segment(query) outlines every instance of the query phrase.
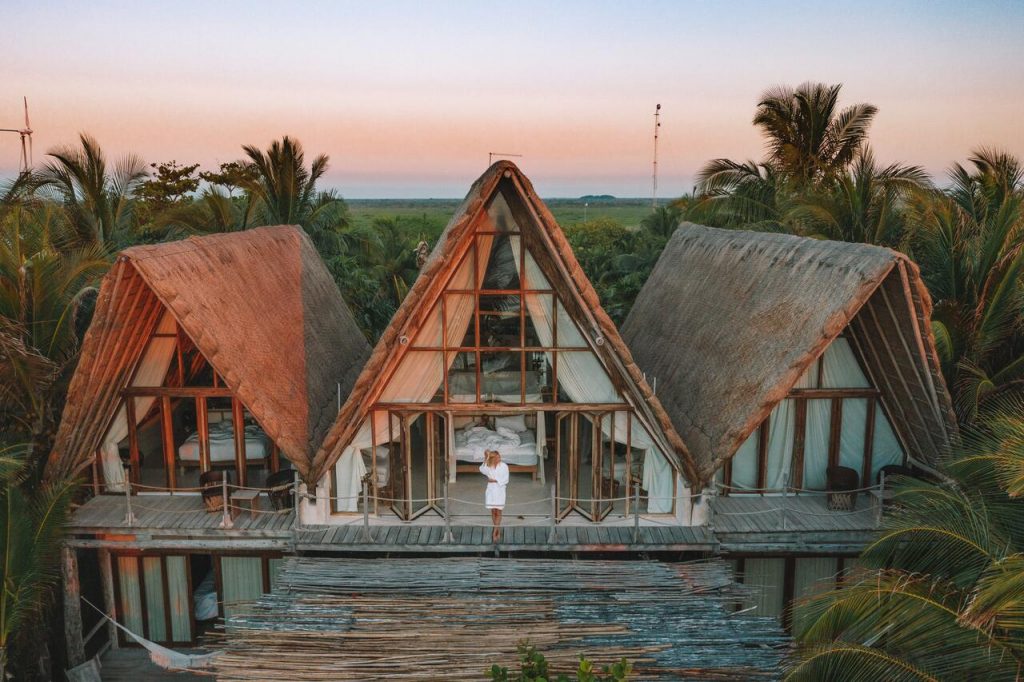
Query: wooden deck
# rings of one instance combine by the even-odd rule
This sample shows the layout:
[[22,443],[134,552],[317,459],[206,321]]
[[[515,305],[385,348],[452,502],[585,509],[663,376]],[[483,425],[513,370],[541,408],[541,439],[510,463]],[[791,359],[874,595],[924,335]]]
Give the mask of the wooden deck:
[[[210,680],[210,676],[183,672],[166,670],[157,666],[151,662],[148,652],[137,647],[108,650],[101,658],[101,677],[104,682],[139,682],[143,680],[150,682],[188,682],[194,680]],[[194,650],[182,649],[181,652],[186,653]],[[196,650],[199,653],[207,653]]]
[[454,517],[450,539],[442,520],[422,518],[413,523],[376,519],[370,525],[372,540],[367,541],[362,523],[296,528],[294,512],[236,515],[231,528],[221,528],[222,513],[206,513],[198,496],[177,495],[171,496],[137,496],[132,498],[133,524],[126,523],[126,502],[123,496],[97,496],[75,511],[68,529],[71,545],[162,549],[183,548],[204,549],[264,549],[291,552],[347,553],[477,553],[494,551],[532,552],[712,552],[718,545],[708,528],[676,526],[642,519],[637,538],[631,520],[625,518],[600,524],[560,523],[552,536],[550,526],[541,518],[507,521],[497,546],[491,540],[491,529],[483,517]]
[[716,550],[716,542],[708,529],[700,527],[664,526],[641,526],[636,539],[633,527],[560,525],[555,528],[553,538],[549,526],[513,526],[504,528],[499,543],[491,542],[491,528],[480,525],[451,527],[451,538],[446,541],[446,528],[442,526],[393,525],[387,526],[371,526],[369,530],[372,540],[368,540],[363,525],[349,525],[317,529],[299,530],[296,534],[296,551],[319,552],[338,550],[357,552],[440,552],[467,553],[492,550],[507,551],[582,552],[590,551],[611,552],[693,551],[708,552]]
[[774,496],[736,495],[715,498],[713,505],[713,534],[721,544],[721,549],[727,552],[755,551],[855,551],[863,547],[877,527],[878,511],[871,494],[859,494],[853,511],[846,512],[828,510],[825,495]]

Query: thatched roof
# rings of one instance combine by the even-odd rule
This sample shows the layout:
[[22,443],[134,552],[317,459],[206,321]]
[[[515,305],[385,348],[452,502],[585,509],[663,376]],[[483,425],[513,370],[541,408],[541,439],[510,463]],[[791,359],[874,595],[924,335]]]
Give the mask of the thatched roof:
[[853,345],[894,421],[893,426],[913,457],[929,462],[947,447],[956,424],[940,369],[930,325],[930,300],[916,266],[902,254],[881,247],[810,239],[786,235],[715,229],[684,222],[674,234],[621,329],[626,340],[696,460],[703,480],[708,480],[790,390],[805,370],[848,325]]
[[323,472],[337,460],[383,388],[388,368],[398,365],[404,348],[399,341],[403,335],[412,338],[441,293],[450,273],[472,242],[471,238],[492,200],[500,193],[522,231],[522,237],[569,313],[591,337],[603,337],[604,343],[592,347],[608,370],[610,378],[653,431],[652,436],[674,466],[692,480],[696,473],[684,443],[633,359],[616,326],[604,311],[593,287],[579,265],[563,232],[524,174],[511,162],[503,160],[495,163],[476,180],[444,231],[416,281],[379,341],[314,462],[314,468]]
[[103,282],[95,312],[70,389],[64,415],[50,462],[51,473],[71,473],[86,467],[119,403],[119,391],[125,386],[163,309],[169,310],[182,329],[301,473],[308,474],[310,461],[336,416],[339,385],[346,396],[371,350],[328,272],[302,228],[280,225],[123,250]]

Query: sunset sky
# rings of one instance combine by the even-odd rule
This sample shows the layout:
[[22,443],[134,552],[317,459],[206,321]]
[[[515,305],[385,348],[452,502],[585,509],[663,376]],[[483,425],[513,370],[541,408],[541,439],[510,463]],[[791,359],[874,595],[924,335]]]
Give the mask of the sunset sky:
[[[842,103],[871,102],[880,108],[870,139],[880,160],[920,164],[941,179],[944,169],[979,145],[996,146],[1024,157],[1024,1],[822,3],[818,2],[443,2],[125,2],[5,2],[0,87],[0,127],[21,126],[21,96],[29,98],[37,165],[51,146],[73,142],[78,131],[89,131],[113,157],[131,151],[150,161],[198,162],[207,167],[238,158],[245,142],[264,146],[284,133],[300,138],[309,153],[328,153],[332,162],[327,183],[349,198],[462,196],[487,163],[488,151],[522,153],[517,161],[545,197],[588,194],[649,195],[654,105],[662,103],[659,195],[674,196],[690,190],[695,172],[709,157],[760,158],[763,143],[750,122],[759,94],[769,86],[813,80],[844,83]],[[0,135],[0,178],[18,169],[18,137]]]

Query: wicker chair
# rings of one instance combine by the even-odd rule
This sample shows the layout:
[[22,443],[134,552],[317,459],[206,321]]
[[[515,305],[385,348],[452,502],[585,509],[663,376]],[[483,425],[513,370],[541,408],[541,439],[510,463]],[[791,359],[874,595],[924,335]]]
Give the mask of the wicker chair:
[[846,511],[852,511],[855,507],[859,484],[859,477],[856,470],[847,467],[833,466],[826,469],[827,487],[829,493],[827,497],[827,506],[829,510]]
[[265,483],[267,495],[274,510],[280,510],[293,508],[294,504],[294,498],[292,494],[292,489],[294,481],[294,471],[290,469],[286,469],[268,475]]
[[223,509],[225,502],[223,491],[223,482],[231,484],[231,472],[222,470],[211,470],[201,474],[199,479],[202,496],[207,512],[217,512]]
[[880,468],[876,476],[876,483],[881,483],[883,474],[887,482],[892,476],[905,476],[909,477],[913,475],[913,470],[908,467],[901,465],[887,465]]

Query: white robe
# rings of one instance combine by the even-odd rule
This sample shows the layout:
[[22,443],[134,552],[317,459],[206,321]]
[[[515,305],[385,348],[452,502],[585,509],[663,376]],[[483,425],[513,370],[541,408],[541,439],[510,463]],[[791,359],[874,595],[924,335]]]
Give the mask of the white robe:
[[506,487],[509,481],[509,468],[504,462],[500,462],[497,466],[492,468],[483,463],[478,470],[489,479],[485,493],[485,505],[487,509],[503,509],[506,502]]

